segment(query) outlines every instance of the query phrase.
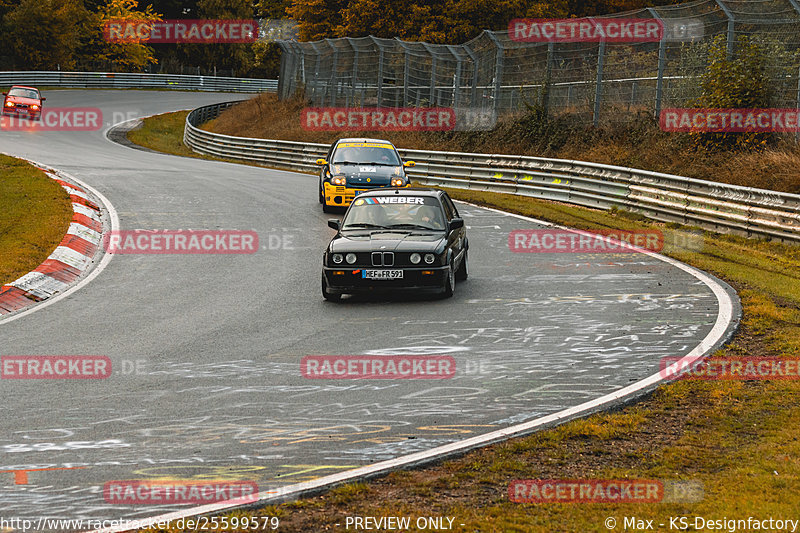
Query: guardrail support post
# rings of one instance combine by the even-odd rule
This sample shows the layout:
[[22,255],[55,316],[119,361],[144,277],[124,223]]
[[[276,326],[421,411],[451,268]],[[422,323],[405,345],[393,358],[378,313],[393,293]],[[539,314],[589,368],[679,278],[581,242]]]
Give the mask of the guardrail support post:
[[598,57],[596,82],[593,117],[593,125],[598,128],[599,122],[600,111],[602,96],[602,84],[604,63],[605,49],[606,45],[605,41],[600,41],[598,48]]

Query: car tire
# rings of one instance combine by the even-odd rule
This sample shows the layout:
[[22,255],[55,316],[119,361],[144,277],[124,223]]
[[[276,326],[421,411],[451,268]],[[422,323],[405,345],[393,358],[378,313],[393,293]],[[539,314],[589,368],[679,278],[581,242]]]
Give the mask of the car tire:
[[458,269],[455,274],[456,281],[465,281],[468,277],[468,251],[465,250],[463,258],[461,263]]
[[328,289],[326,279],[323,272],[322,277],[322,283],[321,281],[322,289],[322,294],[324,299],[328,301],[332,301],[337,302],[341,300],[341,294],[331,293]]
[[445,277],[443,290],[442,293],[443,298],[449,298],[453,296],[455,288],[455,275],[453,267],[452,261],[451,261],[447,270],[447,276]]
[[329,206],[323,199],[322,206],[322,208],[324,213],[333,213],[335,209],[333,206]]
[[324,203],[324,195],[322,187],[320,187],[319,192],[319,203],[322,204]]

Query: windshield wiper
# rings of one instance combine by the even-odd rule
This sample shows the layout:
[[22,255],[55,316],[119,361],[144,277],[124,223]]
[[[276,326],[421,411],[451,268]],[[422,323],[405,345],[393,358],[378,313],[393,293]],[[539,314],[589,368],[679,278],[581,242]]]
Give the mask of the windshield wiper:
[[342,229],[363,228],[371,228],[386,229],[385,226],[367,223],[352,223],[344,225]]
[[359,163],[351,161],[334,161],[333,164],[336,165],[344,165],[342,164],[351,165],[355,165],[359,164]]
[[369,162],[367,163],[359,163],[362,165],[368,165],[387,166],[399,166],[401,165],[397,164],[382,162]]
[[403,224],[394,224],[387,227],[390,228],[406,228],[419,229],[435,231],[443,231],[443,229],[439,229],[422,225],[416,224],[411,224],[405,223]]

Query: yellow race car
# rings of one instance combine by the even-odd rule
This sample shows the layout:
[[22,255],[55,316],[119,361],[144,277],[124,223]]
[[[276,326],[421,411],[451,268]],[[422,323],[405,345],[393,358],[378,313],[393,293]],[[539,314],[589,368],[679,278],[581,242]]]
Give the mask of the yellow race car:
[[335,208],[346,208],[361,193],[381,188],[398,187],[407,187],[411,184],[404,168],[415,166],[413,161],[403,162],[394,145],[389,141],[377,139],[349,138],[339,140],[332,145],[325,159],[319,159],[315,162],[321,166],[319,185],[319,200],[325,213],[330,212]]

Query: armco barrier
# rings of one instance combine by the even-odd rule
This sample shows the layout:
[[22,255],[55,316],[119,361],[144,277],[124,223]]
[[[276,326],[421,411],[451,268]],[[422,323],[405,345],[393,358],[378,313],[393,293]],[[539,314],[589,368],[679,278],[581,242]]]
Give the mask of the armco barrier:
[[[418,163],[408,171],[413,180],[423,184],[515,194],[603,209],[618,206],[660,221],[680,223],[720,232],[800,242],[800,195],[719,183],[667,174],[601,164],[524,156],[398,149],[403,158]],[[184,135],[184,143],[198,153],[257,162],[271,166],[305,172],[315,172],[315,160],[326,155],[329,145],[228,136],[201,130],[199,125],[217,116],[220,111],[238,102],[228,102],[194,109],[187,117]]]
[[188,75],[133,73],[72,72],[54,71],[2,71],[0,75],[0,86],[21,85],[74,88],[98,88],[117,89],[124,88],[137,89],[156,88],[177,90],[252,93],[277,91],[277,79],[259,79]]

